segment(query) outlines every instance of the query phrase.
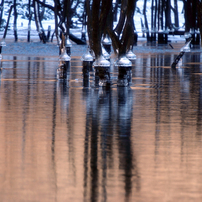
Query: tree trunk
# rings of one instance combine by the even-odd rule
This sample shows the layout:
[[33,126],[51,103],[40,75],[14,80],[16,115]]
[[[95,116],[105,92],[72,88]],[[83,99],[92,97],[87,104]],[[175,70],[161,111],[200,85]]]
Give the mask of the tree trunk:
[[13,26],[14,32],[15,42],[19,41],[18,40],[17,29],[17,10],[16,6],[17,6],[16,0],[14,0],[14,28]]
[[171,17],[171,4],[170,0],[167,0],[166,3],[165,18],[165,29],[169,28],[170,30],[172,28]]
[[157,5],[158,5],[157,0],[155,0],[155,8],[154,21],[154,28],[156,33],[157,27],[157,21],[156,23],[157,19],[158,8]]
[[57,17],[58,9],[58,0],[54,0],[54,10],[55,24],[55,33],[57,41],[57,44],[60,45],[58,33],[58,15]]
[[125,12],[122,17],[120,15],[120,18],[124,17],[125,18],[120,20],[126,22],[124,23],[120,23],[119,26],[118,30],[123,30],[120,34],[122,33],[122,35],[121,39],[119,39],[119,35],[117,35],[117,28],[114,30],[112,30],[109,26],[107,30],[110,37],[112,41],[113,49],[114,47],[114,52],[118,54],[118,58],[119,57],[127,53],[126,52],[128,49],[129,51],[130,46],[134,44],[134,23],[133,19],[134,15],[134,12],[136,5],[137,0],[128,0],[126,4],[126,1],[122,1],[122,8],[124,3],[125,6],[127,4]]
[[118,37],[119,37],[121,33],[125,22],[126,12],[127,8],[128,0],[122,0],[121,8],[120,17],[117,25],[115,29],[113,30],[117,33]]
[[162,31],[163,29],[163,0],[159,0],[158,7],[158,30]]
[[[39,5],[39,11],[41,8],[41,12],[39,12],[39,14],[40,20],[39,18],[40,22],[43,20],[45,11],[45,7],[44,6],[40,6],[40,3]],[[43,4],[45,4],[46,0],[43,0]]]
[[92,4],[92,42],[93,40],[92,46],[92,50],[94,51],[96,59],[97,58],[101,55],[102,52],[101,51],[101,31],[99,25],[98,27],[99,20],[100,6],[101,0],[94,0]]
[[71,20],[71,14],[70,16],[71,7],[70,0],[65,0],[64,3],[64,12],[63,16],[65,24],[66,29],[65,32],[66,32],[65,35],[69,35],[69,31]]
[[0,29],[3,24],[3,23],[2,19],[3,15],[4,1],[5,0],[2,0],[0,6]]
[[150,40],[149,28],[146,14],[146,8],[147,0],[144,0],[143,14],[144,15],[145,27],[146,31],[147,41],[151,41]]
[[9,12],[6,25],[3,36],[3,39],[7,38],[6,37],[7,32],[9,23],[12,10],[14,6],[12,5],[9,10]]
[[188,1],[184,1],[184,5],[185,11],[184,15],[185,17],[185,32],[189,32],[191,27],[192,17],[192,11],[191,0],[186,0]]
[[154,30],[154,0],[152,0],[151,5],[151,30]]
[[174,0],[174,13],[175,23],[175,27],[177,27],[178,29],[179,25],[179,20],[178,11],[178,7],[177,0]]
[[29,14],[28,15],[28,29],[27,42],[30,42],[30,38],[31,24],[31,20],[32,16],[31,9],[31,0],[29,0],[28,7]]
[[88,19],[87,22],[87,29],[89,41],[89,45],[92,50],[92,43],[93,45],[92,38],[92,12],[90,8],[90,0],[86,0],[86,11]]
[[[198,1],[197,4],[198,2],[197,6],[198,10],[197,9],[198,13],[197,11],[198,15],[198,24],[200,32],[200,38],[202,39],[202,2]],[[202,40],[199,42],[201,42],[201,47],[202,45]]]
[[128,0],[128,3],[126,15],[127,16],[126,21],[123,32],[120,45],[122,45],[119,48],[119,56],[126,54],[127,50],[129,50],[131,45],[133,45],[134,41],[134,20],[133,20],[135,8],[136,6],[136,0]]

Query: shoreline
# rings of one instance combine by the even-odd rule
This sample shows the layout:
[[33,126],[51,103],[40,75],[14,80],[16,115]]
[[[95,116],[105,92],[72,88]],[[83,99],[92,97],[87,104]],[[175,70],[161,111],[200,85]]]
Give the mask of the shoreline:
[[[53,42],[48,42],[44,44],[40,41],[38,36],[36,34],[31,40],[31,42],[27,42],[27,39],[22,37],[19,34],[19,37],[18,42],[14,42],[14,37],[9,36],[9,37],[5,39],[6,44],[7,45],[2,47],[2,56],[5,55],[13,55],[38,56],[42,56],[59,57],[59,47],[57,46],[57,42],[55,38],[54,38]],[[184,46],[185,42],[184,38],[178,37],[169,37],[169,41],[168,44],[160,45],[159,46],[157,42],[155,43],[147,43],[146,38],[140,37],[139,36],[137,44],[133,48],[133,52],[138,55],[139,54],[148,54],[157,53],[161,54],[170,53],[179,53],[181,48]],[[73,42],[72,41],[71,56],[81,56],[86,53],[87,49],[87,45],[78,45]],[[197,48],[191,49],[191,52],[201,52],[201,48],[199,47],[195,47]],[[113,47],[112,49],[112,55],[113,53]],[[172,47],[170,45],[171,43]]]

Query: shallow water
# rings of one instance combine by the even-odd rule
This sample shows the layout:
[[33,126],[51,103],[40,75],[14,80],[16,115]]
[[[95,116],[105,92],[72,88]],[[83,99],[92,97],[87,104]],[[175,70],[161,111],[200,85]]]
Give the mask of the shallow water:
[[57,80],[56,73],[59,64],[57,57],[32,57],[4,55],[1,64],[2,70],[0,74],[0,183],[0,195],[1,201],[29,202],[74,201],[155,201],[202,201],[202,195],[202,107],[202,56],[200,52],[186,53],[183,59],[175,70],[169,68],[177,53],[157,53],[139,54],[133,65],[133,78],[131,87],[116,87],[117,71],[116,67],[111,66],[112,87],[108,89],[93,87],[93,73],[86,88],[83,86],[82,69],[82,64],[79,57],[72,57],[70,69],[67,80]]

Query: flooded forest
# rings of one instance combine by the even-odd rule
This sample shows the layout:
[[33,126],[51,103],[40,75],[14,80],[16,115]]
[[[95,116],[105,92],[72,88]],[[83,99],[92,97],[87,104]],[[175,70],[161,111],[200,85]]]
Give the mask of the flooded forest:
[[202,0],[36,0],[0,0],[0,7],[0,198],[1,202],[51,202],[76,201],[109,202],[149,202],[202,201],[202,70],[201,36],[202,32]]

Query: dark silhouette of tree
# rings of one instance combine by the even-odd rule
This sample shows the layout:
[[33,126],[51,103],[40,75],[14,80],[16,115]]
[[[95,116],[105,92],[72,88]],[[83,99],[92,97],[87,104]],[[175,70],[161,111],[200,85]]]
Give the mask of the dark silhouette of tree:
[[[29,27],[32,19],[34,19],[38,33],[39,33],[40,40],[46,43],[48,39],[43,28],[43,23],[44,14],[47,8],[52,11],[55,18],[55,28],[53,37],[55,35],[59,44],[61,33],[62,33],[78,44],[86,44],[85,31],[85,27],[87,24],[87,29],[90,47],[95,53],[97,58],[101,53],[101,41],[103,36],[109,35],[112,41],[114,51],[120,55],[124,54],[128,50],[131,45],[134,45],[135,29],[134,18],[137,0],[118,0],[114,1],[110,0],[54,0],[54,5],[50,5],[44,0],[27,0],[27,17],[29,21]],[[183,34],[179,29],[178,5],[179,1],[175,0],[173,5],[171,4],[171,0],[151,0],[151,8],[148,7],[148,1],[144,0],[143,3],[142,13],[144,17],[142,24],[148,41],[155,41],[158,33],[158,42],[167,43],[167,35],[171,32],[174,34]],[[201,18],[201,0],[181,0],[184,5],[183,9],[185,21],[185,32],[191,32],[194,44],[197,44],[199,40],[199,35],[198,31],[202,32]],[[14,28],[14,33],[15,41],[18,41],[17,30],[17,25],[18,9],[21,5],[21,2],[17,3],[17,0],[13,0]],[[75,16],[79,22],[83,24],[81,38],[77,37],[70,32],[70,28],[74,28],[74,22]],[[0,7],[0,22],[2,22],[3,11],[5,3],[10,6],[11,2],[5,2],[5,0],[1,0]],[[151,10],[151,24],[149,23],[147,13],[150,8]],[[28,41],[30,41],[30,30],[28,30]],[[171,14],[174,14],[174,23],[171,19]],[[34,13],[31,12],[31,7],[33,7]],[[114,28],[114,22],[118,22]],[[118,13],[120,7],[120,13]]]
[[147,37],[147,41],[148,39],[150,42],[149,28],[147,19],[146,10],[147,0],[144,0],[143,12],[145,24],[146,33]]
[[117,25],[115,29],[113,30],[108,27],[108,32],[112,40],[113,45],[115,52],[117,52],[119,56],[123,55],[125,54],[128,49],[129,51],[130,46],[134,44],[134,13],[136,5],[137,0],[124,0],[122,1],[120,17]]
[[[197,8],[198,8],[197,12],[198,10],[198,24],[200,32],[200,38],[202,39],[202,1],[200,1],[202,0],[198,1]],[[202,40],[201,41],[201,47],[202,45]]]
[[39,35],[40,40],[44,42],[42,43],[46,43],[46,35],[45,35],[43,27],[41,22],[39,3],[37,1],[33,0],[34,10],[35,25],[36,24],[37,31]]
[[14,32],[15,42],[19,41],[18,40],[17,29],[17,15],[18,17],[17,10],[17,2],[18,1],[14,0],[13,4],[14,6],[14,24],[13,22],[14,28]]
[[193,40],[192,39],[192,44],[194,45],[198,45],[200,44],[199,33],[197,33],[198,31],[199,30],[201,31],[201,29],[199,29],[201,27],[201,0],[183,0],[184,4],[184,8],[185,24],[185,32],[189,32],[190,33]]
[[112,12],[112,1],[110,0],[94,0],[91,5],[89,0],[86,0],[86,10],[88,18],[87,24],[88,28],[89,45],[94,52],[97,59],[101,54],[101,41],[102,35],[108,25],[110,16],[111,16]]
[[[76,10],[77,6],[83,3],[84,5],[84,2],[80,0],[81,1],[77,0],[75,5],[75,1],[71,0],[59,1],[61,0],[54,0],[54,7],[48,4],[44,2],[46,1],[34,0],[35,1],[40,5],[42,6],[40,7],[48,8],[53,11],[55,19],[55,29],[54,33],[57,39],[57,40],[59,44],[60,38],[59,40],[60,36],[59,32],[61,29],[61,31],[65,36],[69,35],[69,38],[75,42],[79,44],[83,44],[87,43],[83,40],[78,38],[72,34],[71,34],[69,30],[72,25],[72,20],[77,14],[76,15]],[[39,12],[39,16],[41,15]]]
[[4,0],[2,0],[0,6],[0,29],[2,27],[3,23],[2,19],[3,15],[4,7]]
[[31,0],[28,0],[28,11],[27,15],[28,19],[28,29],[27,42],[30,42],[30,38],[31,24],[32,15],[31,8]]
[[174,0],[174,8],[171,7],[171,8],[173,11],[175,15],[174,14],[175,18],[175,27],[178,28],[179,26],[179,22],[178,11],[178,7],[177,0]]

